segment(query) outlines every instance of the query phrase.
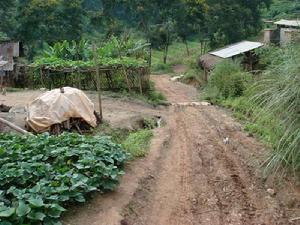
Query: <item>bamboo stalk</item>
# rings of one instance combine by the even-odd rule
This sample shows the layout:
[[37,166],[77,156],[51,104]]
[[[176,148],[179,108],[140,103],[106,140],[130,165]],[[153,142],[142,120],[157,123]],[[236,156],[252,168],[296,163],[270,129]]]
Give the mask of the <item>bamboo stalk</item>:
[[93,44],[93,48],[94,60],[96,72],[96,79],[98,95],[99,106],[100,120],[101,124],[103,121],[102,104],[101,91],[101,83],[100,79],[99,66],[97,61],[96,48],[95,44]]

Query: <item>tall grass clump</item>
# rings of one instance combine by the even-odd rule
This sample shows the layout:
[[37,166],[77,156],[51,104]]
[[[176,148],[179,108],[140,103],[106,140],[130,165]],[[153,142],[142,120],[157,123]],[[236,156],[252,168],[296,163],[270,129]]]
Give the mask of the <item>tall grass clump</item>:
[[258,79],[250,90],[252,102],[262,108],[261,113],[271,115],[269,116],[278,118],[279,124],[283,129],[282,133],[273,144],[274,150],[266,163],[267,172],[268,171],[278,172],[278,169],[282,166],[286,166],[290,168],[295,172],[300,170],[300,59],[300,45],[292,45],[285,48],[272,49],[277,52],[270,54],[266,54],[269,56],[275,56],[274,59],[269,60],[271,63],[267,67],[260,79]]
[[142,157],[144,157],[148,151],[150,146],[151,139],[153,136],[153,135],[152,131],[147,129],[143,129],[129,135],[127,139],[122,143],[122,147],[129,153],[132,159]]
[[244,92],[252,81],[252,75],[249,73],[243,71],[239,63],[230,60],[226,60],[221,63],[217,65],[210,75],[207,86],[205,92],[204,98],[214,103],[220,102],[228,98],[238,97],[243,95]]

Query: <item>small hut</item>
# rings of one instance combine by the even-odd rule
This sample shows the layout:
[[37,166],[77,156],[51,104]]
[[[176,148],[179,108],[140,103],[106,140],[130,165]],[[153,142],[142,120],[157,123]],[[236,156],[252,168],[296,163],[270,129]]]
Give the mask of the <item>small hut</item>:
[[199,65],[204,71],[205,75],[205,79],[207,80],[209,72],[219,63],[225,59],[234,59],[241,56],[243,57],[242,63],[245,69],[247,70],[251,70],[253,69],[253,65],[257,62],[257,58],[253,52],[253,50],[263,46],[264,44],[259,42],[243,41],[230,45],[226,46],[222,48],[208,53],[200,57],[199,61]]
[[3,87],[3,82],[5,74],[4,68],[8,62],[9,61],[6,61],[2,60],[2,57],[0,57],[0,91],[2,91]]
[[300,36],[299,27],[300,29],[300,20],[286,20],[282,19],[273,23],[273,27],[264,29],[264,41],[266,44],[270,43],[279,44],[282,46],[284,46],[292,42],[297,41],[299,40]]
[[[15,60],[18,56],[19,58],[19,52],[20,46],[19,42],[11,41],[3,41],[1,42],[0,43],[0,71],[1,81],[3,82],[3,80],[7,81],[11,80],[14,73],[15,67]],[[2,82],[1,84],[2,85],[3,83]]]

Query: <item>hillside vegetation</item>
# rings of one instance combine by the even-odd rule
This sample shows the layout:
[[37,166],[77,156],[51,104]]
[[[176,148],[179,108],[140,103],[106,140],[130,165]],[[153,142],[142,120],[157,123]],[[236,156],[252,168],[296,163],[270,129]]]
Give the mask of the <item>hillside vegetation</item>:
[[300,46],[295,44],[285,48],[273,47],[266,47],[258,51],[262,63],[264,63],[265,68],[259,76],[254,76],[253,80],[252,76],[244,72],[237,63],[230,61],[226,61],[220,64],[215,68],[210,77],[205,92],[205,98],[215,103],[223,105],[230,108],[234,111],[236,117],[246,122],[245,128],[249,133],[254,133],[273,148],[269,158],[266,162],[266,171],[271,172],[276,172],[281,166],[285,166],[296,172],[300,172],[300,118],[299,114],[300,104],[300,85],[299,74],[300,70],[299,63],[299,55]]

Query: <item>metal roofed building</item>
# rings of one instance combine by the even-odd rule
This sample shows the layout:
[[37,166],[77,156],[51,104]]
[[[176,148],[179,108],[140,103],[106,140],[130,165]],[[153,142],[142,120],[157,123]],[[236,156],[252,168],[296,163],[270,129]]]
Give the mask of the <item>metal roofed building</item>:
[[273,23],[276,27],[270,28],[265,29],[264,34],[264,42],[266,43],[270,43],[279,44],[283,46],[284,46],[292,42],[299,41],[300,37],[300,31],[299,33],[300,25],[300,20],[285,20],[283,19]]
[[199,66],[204,70],[205,80],[207,80],[209,72],[219,63],[223,60],[225,59],[229,59],[229,58],[233,59],[239,56],[242,56],[242,60],[241,64],[243,65],[246,70],[252,70],[254,65],[258,62],[258,60],[255,54],[253,54],[253,50],[261,47],[265,44],[258,42],[247,41],[243,41],[230,45],[226,46],[220,49],[210,52],[209,53],[202,56],[200,58],[198,62]]
[[300,27],[300,20],[287,20],[281,19],[283,20],[280,20],[274,23],[275,25],[289,27]]
[[217,56],[225,59],[228,58],[245,53],[263,46],[264,44],[259,42],[243,41],[241,42],[227,46],[223,48],[209,53],[209,54]]

